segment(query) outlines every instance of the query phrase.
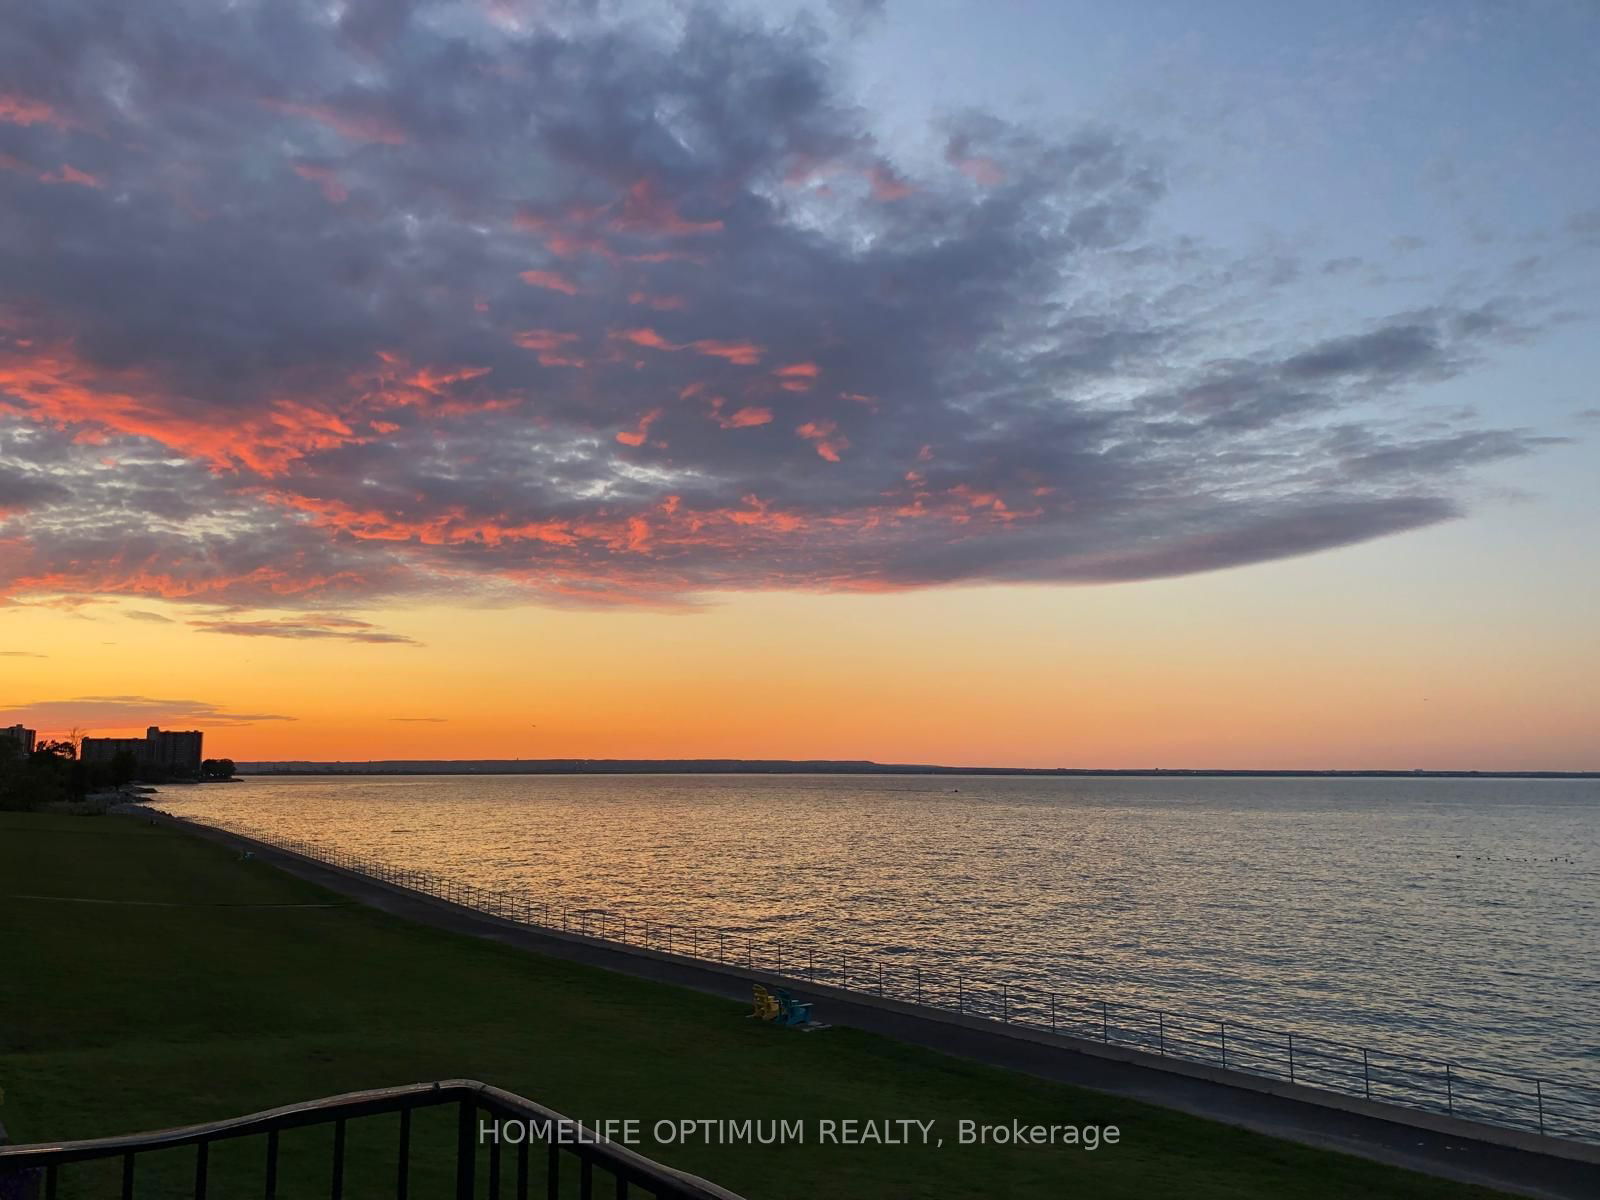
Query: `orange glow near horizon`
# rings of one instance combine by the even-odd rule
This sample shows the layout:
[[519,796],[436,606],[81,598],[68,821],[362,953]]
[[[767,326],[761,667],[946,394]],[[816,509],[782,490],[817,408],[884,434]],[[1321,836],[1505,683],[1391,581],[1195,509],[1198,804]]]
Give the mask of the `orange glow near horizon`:
[[1297,562],[1130,587],[963,588],[888,595],[751,594],[720,596],[699,612],[419,607],[362,614],[373,627],[397,631],[415,644],[372,644],[343,638],[363,625],[327,618],[326,632],[301,638],[213,633],[186,606],[145,599],[6,608],[0,620],[6,725],[28,704],[91,697],[140,697],[213,706],[221,718],[139,710],[122,725],[69,722],[97,735],[137,732],[149,723],[206,729],[206,753],[240,760],[426,758],[818,758],[984,765],[1099,767],[1597,769],[1592,728],[1600,697],[1592,655],[1574,654],[1553,625],[1505,622],[1514,631],[1485,646],[1476,622],[1482,611],[1517,603],[1516,590],[1487,587],[1467,598],[1441,577],[1448,553],[1414,554],[1406,605],[1438,612],[1436,620],[1399,614],[1381,589],[1357,601],[1340,582],[1348,570],[1394,571],[1407,554],[1382,546]]

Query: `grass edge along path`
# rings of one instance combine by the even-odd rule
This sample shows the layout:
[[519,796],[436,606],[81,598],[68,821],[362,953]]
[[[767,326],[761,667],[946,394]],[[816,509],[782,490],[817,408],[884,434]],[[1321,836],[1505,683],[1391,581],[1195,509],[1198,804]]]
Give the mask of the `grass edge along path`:
[[[804,1143],[658,1145],[647,1138],[634,1149],[752,1197],[917,1197],[1401,1197],[1489,1196],[1495,1193],[1269,1137],[1157,1107],[995,1069],[843,1027],[805,1036],[744,1020],[740,1004],[402,921],[173,829],[126,819],[0,814],[0,1114],[15,1141],[101,1136],[233,1116],[315,1096],[432,1078],[479,1077],[586,1121],[635,1118],[647,1132],[658,1119],[769,1118],[804,1122]],[[955,1145],[960,1122],[1119,1127],[1120,1143],[1101,1147]],[[945,1145],[817,1144],[822,1120],[932,1120]],[[352,1177],[386,1162],[383,1132],[351,1140]],[[86,905],[19,896],[146,902]]]

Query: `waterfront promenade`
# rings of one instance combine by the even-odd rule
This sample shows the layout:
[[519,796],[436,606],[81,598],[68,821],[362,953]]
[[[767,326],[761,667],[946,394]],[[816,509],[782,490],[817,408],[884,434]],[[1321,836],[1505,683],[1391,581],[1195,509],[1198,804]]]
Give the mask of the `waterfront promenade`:
[[[23,1017],[1,1056],[13,1134],[22,1139],[114,1133],[242,1112],[334,1091],[470,1073],[579,1114],[827,1116],[831,1114],[1093,1121],[1123,1126],[1123,1144],[1090,1155],[990,1147],[892,1156],[839,1149],[680,1147],[661,1158],[749,1195],[1056,1195],[1070,1182],[1104,1195],[1468,1195],[1467,1179],[1544,1197],[1594,1194],[1595,1168],[1359,1119],[1318,1117],[1309,1107],[1067,1051],[827,995],[820,1014],[837,1028],[805,1037],[739,1020],[750,981],[694,964],[531,930],[254,845],[257,862],[241,862],[233,836],[115,819],[25,820],[0,843],[12,888],[33,898],[6,900],[38,963],[6,1003]],[[1436,1181],[1307,1146],[1329,1146],[1439,1174]],[[47,1011],[22,1007],[42,984],[53,998]],[[1267,1130],[1307,1145],[1260,1137],[1238,1126]],[[1176,1108],[1208,1113],[1229,1125],[1197,1121]],[[117,1011],[111,1026],[89,1015]]]
[[[1467,1182],[1503,1187],[1533,1186],[1548,1195],[1590,1195],[1600,1183],[1600,1146],[1576,1144],[1346,1097],[1171,1059],[1155,1062],[1152,1055],[1047,1036],[989,1019],[956,1014],[812,984],[807,994],[822,997],[828,1020],[997,1066],[1165,1106],[1265,1133]],[[795,985],[797,980],[737,966],[718,966],[696,958],[515,923],[233,833],[179,820],[174,823],[200,835],[243,846],[300,876],[397,915],[578,962],[747,1002],[752,980]]]

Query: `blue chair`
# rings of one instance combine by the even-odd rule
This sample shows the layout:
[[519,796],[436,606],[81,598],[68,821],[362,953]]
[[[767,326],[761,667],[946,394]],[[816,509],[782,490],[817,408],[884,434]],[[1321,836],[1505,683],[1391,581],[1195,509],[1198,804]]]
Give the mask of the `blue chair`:
[[791,994],[784,989],[776,989],[774,994],[778,1003],[777,1023],[789,1026],[803,1026],[811,1023],[812,1002],[801,1003],[795,1000]]

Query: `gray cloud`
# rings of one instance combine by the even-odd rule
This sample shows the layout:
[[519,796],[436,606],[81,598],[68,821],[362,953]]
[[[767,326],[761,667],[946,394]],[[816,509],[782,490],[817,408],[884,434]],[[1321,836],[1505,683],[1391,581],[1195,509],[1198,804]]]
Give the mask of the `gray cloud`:
[[368,622],[352,618],[323,614],[312,614],[301,618],[248,621],[232,620],[196,620],[188,623],[202,632],[226,634],[237,636],[300,639],[326,639],[379,644],[417,644],[414,639],[380,629]]
[[77,727],[88,730],[136,728],[156,724],[174,726],[190,724],[206,727],[229,727],[267,721],[289,721],[295,718],[276,714],[231,712],[203,701],[163,699],[134,695],[110,695],[35,702],[0,712],[0,724],[21,723],[35,728],[55,730]]
[[1226,261],[1192,240],[1151,233],[1168,185],[1160,156],[1131,129],[1037,131],[971,111],[944,121],[938,162],[901,162],[842,91],[821,22],[775,27],[695,6],[661,22],[581,3],[528,12],[427,2],[345,5],[336,22],[309,0],[233,5],[157,0],[130,11],[104,0],[24,7],[0,29],[0,58],[16,96],[0,129],[0,589],[13,594],[119,594],[296,611],[308,616],[194,621],[205,632],[394,643],[409,641],[327,610],[419,592],[576,604],[682,604],[717,589],[884,589],[972,581],[1090,581],[1163,577],[1307,553],[1451,519],[1461,470],[1541,446],[1531,432],[1410,420],[1406,397],[1470,370],[1535,322],[1516,297],[1464,296],[1310,338],[1259,313],[1303,283],[1293,260]]

